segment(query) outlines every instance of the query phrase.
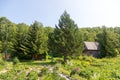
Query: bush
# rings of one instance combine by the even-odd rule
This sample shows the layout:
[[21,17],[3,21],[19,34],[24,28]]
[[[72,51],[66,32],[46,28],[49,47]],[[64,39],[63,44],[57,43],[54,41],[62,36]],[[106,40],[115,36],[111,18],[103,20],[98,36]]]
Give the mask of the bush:
[[111,73],[111,76],[117,79],[120,79],[120,74],[116,71],[115,71]]
[[66,80],[66,79],[58,75],[59,74],[53,71],[53,73],[50,73],[45,76],[44,76],[42,80]]
[[0,75],[0,80],[14,80],[15,76],[17,73],[15,70],[12,70],[5,73],[1,74]]
[[59,70],[62,74],[67,75],[71,74],[70,73],[69,71],[62,68],[59,68]]
[[1,53],[0,55],[0,65],[5,65],[5,61],[3,59]]
[[59,69],[58,65],[57,67],[56,65],[53,69],[53,71],[57,72]]
[[49,69],[45,67],[43,69],[42,67],[40,74],[39,72],[39,76],[41,76],[45,75],[49,73]]
[[79,76],[80,72],[80,68],[75,68],[71,71],[70,76],[71,76],[75,74],[78,74]]
[[66,79],[60,76],[56,73],[55,74],[53,71],[52,76],[53,79],[51,80],[66,80]]
[[23,72],[19,74],[16,80],[26,80],[26,74],[27,73]]
[[71,80],[88,80],[85,78],[81,77],[77,74],[76,74],[72,76],[73,79]]
[[83,56],[82,60],[91,62],[96,60],[95,59],[93,56],[92,56]]
[[0,60],[0,65],[5,65],[5,61],[4,60]]
[[28,76],[28,80],[38,80],[38,76],[37,72],[32,70],[29,74],[28,72],[27,78]]
[[15,65],[19,63],[19,60],[16,56],[13,60],[13,65]]
[[93,74],[93,70],[87,69],[86,70],[82,70],[79,75],[85,78],[90,79]]

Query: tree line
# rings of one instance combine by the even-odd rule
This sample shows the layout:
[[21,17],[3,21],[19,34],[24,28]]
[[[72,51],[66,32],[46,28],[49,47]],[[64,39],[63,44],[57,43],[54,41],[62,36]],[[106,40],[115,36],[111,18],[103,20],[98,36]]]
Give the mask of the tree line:
[[48,55],[53,56],[58,56],[63,57],[64,61],[66,61],[68,57],[71,58],[75,58],[84,53],[82,53],[83,49],[83,42],[86,41],[96,41],[100,43],[101,51],[100,49],[101,54],[100,58],[108,56],[109,57],[114,57],[120,54],[120,27],[108,27],[104,26],[100,27],[93,27],[79,28],[75,22],[71,18],[69,14],[65,11],[64,12],[60,17],[59,22],[55,27],[45,26],[41,23],[37,21],[34,21],[33,24],[29,25],[22,23],[17,24],[12,22],[8,19],[5,17],[0,17],[0,53],[6,54],[10,54],[12,58],[13,57],[17,57],[20,59],[33,59],[34,57],[35,56],[40,54],[45,57],[44,58]]

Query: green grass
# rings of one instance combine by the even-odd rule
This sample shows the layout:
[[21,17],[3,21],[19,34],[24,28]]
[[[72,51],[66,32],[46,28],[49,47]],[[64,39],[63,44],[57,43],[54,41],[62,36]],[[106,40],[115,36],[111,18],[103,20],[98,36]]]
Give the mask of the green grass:
[[[92,57],[89,57],[85,56],[80,58],[76,60],[67,61],[69,62],[64,66],[61,67],[66,70],[68,69],[68,71],[72,71],[73,69],[78,68],[80,69],[80,73],[76,75],[79,75],[79,77],[84,78],[88,80],[120,80],[120,67],[119,69],[120,65],[120,63],[119,59],[120,61],[120,56],[113,58],[112,58],[96,59]],[[74,74],[73,77],[75,78]]]
[[[14,74],[20,74],[18,75],[17,75],[16,79],[20,78],[22,80],[21,77],[22,79],[21,75],[22,77],[23,75],[24,79],[27,78],[27,72],[30,73],[28,72],[32,69],[37,72],[38,70],[38,75],[42,80],[42,77],[46,77],[47,79],[46,75],[40,76],[39,76],[39,72],[45,67],[43,66],[50,66],[54,67],[53,66],[57,68],[57,71],[67,76],[70,76],[71,72],[75,71],[74,72],[73,76],[72,74],[71,77],[72,78],[77,80],[81,79],[79,80],[120,80],[120,56],[118,56],[114,58],[109,58],[97,59],[92,57],[82,56],[81,56],[77,59],[73,59],[66,62],[68,63],[64,64],[60,64],[62,63],[60,62],[62,59],[63,58],[58,58],[54,59],[54,62],[51,62],[51,60],[43,61],[23,61],[19,63],[16,65],[14,65],[10,62],[5,62],[5,65],[1,65],[0,67],[0,71],[1,71],[6,68],[10,70],[9,71],[3,74],[0,74],[0,80],[3,79],[7,80],[8,79],[13,79],[15,78]],[[22,74],[26,74],[26,76],[24,75]],[[21,74],[18,73],[21,72]],[[9,74],[10,78],[8,76]],[[80,70],[75,70],[78,69]]]

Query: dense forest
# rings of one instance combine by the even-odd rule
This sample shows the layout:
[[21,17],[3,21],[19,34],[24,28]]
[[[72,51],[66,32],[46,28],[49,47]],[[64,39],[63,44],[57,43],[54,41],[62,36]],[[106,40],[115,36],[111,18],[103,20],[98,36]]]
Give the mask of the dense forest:
[[82,28],[78,26],[77,25],[70,17],[70,16],[66,11],[60,16],[59,23],[56,25],[51,27],[49,26],[44,26],[41,22],[35,21],[30,25],[24,24],[26,23],[21,23],[17,24],[11,21],[5,17],[0,17],[0,53],[6,56],[4,57],[7,58],[7,55],[11,55],[11,57],[17,57],[20,59],[34,59],[36,55],[42,55],[42,58],[48,58],[49,56],[56,57],[54,56],[59,56],[64,58],[64,61],[69,58],[75,58],[79,55],[82,55],[83,47],[83,42],[86,41],[92,41],[92,42],[96,41],[100,43],[101,54],[100,58],[105,57],[114,57],[120,54],[120,27],[108,27],[104,26],[90,27],[84,27]]

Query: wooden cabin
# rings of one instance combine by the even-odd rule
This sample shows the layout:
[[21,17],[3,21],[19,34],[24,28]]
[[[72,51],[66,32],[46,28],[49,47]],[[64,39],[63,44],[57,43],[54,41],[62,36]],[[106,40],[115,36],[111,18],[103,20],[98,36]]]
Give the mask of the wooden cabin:
[[86,55],[96,57],[100,57],[100,46],[98,42],[84,42],[84,47],[83,54]]

